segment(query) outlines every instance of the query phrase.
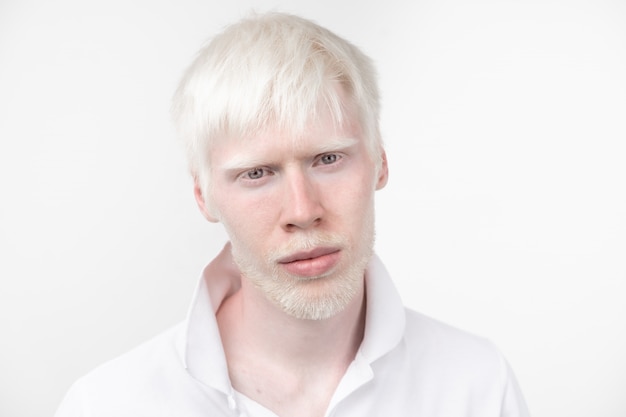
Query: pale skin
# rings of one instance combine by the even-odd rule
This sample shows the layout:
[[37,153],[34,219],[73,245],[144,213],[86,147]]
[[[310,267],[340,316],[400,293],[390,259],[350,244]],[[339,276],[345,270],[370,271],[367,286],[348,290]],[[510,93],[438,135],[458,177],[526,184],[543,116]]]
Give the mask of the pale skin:
[[[373,194],[387,183],[388,171],[384,150],[375,156],[369,154],[356,122],[336,129],[327,113],[295,142],[290,135],[270,130],[249,140],[232,140],[216,143],[211,152],[211,195],[206,198],[196,180],[194,191],[200,210],[209,221],[223,223],[232,241],[233,251],[250,269],[243,267],[241,289],[223,302],[216,314],[233,388],[281,416],[324,417],[334,391],[356,354],[363,337],[365,311],[364,262],[370,256],[373,237]],[[264,284],[269,281],[278,282],[278,286],[290,285],[306,300],[326,299],[326,294],[347,286],[351,288],[340,307],[325,311],[323,320],[302,318],[279,305]],[[311,247],[300,248],[301,237],[325,236]]]

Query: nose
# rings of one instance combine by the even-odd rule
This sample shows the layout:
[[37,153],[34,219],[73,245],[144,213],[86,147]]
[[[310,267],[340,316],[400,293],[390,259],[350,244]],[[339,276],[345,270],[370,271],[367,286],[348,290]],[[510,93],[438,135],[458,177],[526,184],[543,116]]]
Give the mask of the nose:
[[285,175],[282,215],[281,222],[283,229],[290,232],[301,229],[307,229],[318,225],[322,220],[324,209],[320,197],[320,190],[314,180],[304,172],[298,170]]

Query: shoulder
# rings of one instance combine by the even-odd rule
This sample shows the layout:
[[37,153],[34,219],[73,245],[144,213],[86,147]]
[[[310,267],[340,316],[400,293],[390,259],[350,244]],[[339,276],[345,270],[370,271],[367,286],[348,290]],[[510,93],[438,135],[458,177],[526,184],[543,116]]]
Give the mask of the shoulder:
[[489,340],[483,337],[464,330],[434,318],[405,307],[406,321],[406,337],[410,339],[419,337],[420,343],[437,343],[439,347],[448,346],[452,347],[461,343],[465,348],[472,346],[486,348],[493,345]]
[[148,403],[159,398],[159,393],[167,392],[171,387],[166,386],[174,381],[180,382],[184,369],[177,345],[178,336],[183,329],[182,323],[171,328],[125,353],[100,365],[74,382],[57,411],[56,417],[83,416],[132,415],[134,406],[141,397]]
[[405,346],[411,356],[423,366],[441,372],[449,371],[457,375],[472,377],[489,375],[496,381],[502,381],[506,379],[507,367],[506,361],[497,346],[489,339],[466,331],[412,310],[406,308],[406,315]]
[[120,378],[133,381],[150,378],[152,374],[164,371],[173,365],[179,368],[182,361],[177,348],[178,335],[184,329],[181,323],[146,341],[127,352],[115,358],[100,365],[81,379],[85,383],[104,383],[108,381],[114,381],[118,383]]
[[512,371],[498,348],[489,340],[414,311],[405,309],[406,322],[401,340],[394,348],[372,365],[378,382],[373,386],[384,396],[393,399],[397,411],[413,415],[447,416],[452,415],[475,416],[502,416],[513,417],[528,416],[527,408]]

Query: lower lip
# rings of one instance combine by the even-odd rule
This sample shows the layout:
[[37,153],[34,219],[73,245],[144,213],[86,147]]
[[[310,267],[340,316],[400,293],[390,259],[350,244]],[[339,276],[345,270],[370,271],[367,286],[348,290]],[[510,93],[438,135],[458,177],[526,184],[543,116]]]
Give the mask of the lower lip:
[[339,251],[309,259],[300,260],[281,264],[282,267],[287,270],[290,274],[298,276],[309,277],[321,276],[328,272],[336,265],[340,258],[340,252]]

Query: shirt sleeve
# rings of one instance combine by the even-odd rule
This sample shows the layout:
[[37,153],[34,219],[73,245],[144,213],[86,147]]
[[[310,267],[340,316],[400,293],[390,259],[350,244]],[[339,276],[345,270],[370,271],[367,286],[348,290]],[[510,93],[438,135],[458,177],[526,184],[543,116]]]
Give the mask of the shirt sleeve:
[[530,413],[527,406],[526,402],[514,373],[508,362],[503,358],[505,374],[504,377],[504,385],[502,403],[501,414],[500,412],[501,417],[530,417]]
[[80,381],[77,381],[71,386],[56,411],[54,417],[87,417],[88,415],[84,406],[84,399],[81,388]]

